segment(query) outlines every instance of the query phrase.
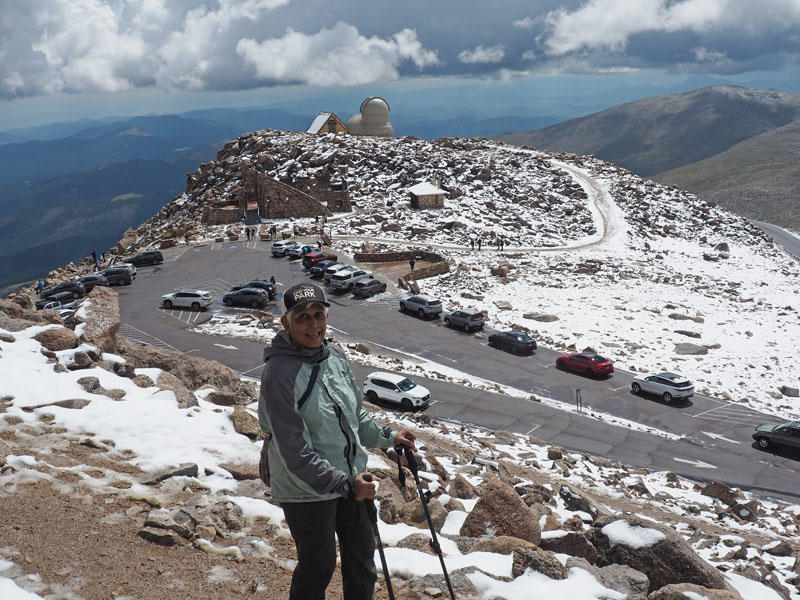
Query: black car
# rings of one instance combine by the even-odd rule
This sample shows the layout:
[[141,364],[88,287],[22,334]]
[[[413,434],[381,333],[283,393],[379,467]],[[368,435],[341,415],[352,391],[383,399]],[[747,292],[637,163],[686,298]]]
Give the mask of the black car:
[[132,283],[133,276],[131,271],[127,268],[121,267],[112,267],[96,272],[95,274],[103,276],[107,279],[110,285],[128,285]]
[[488,339],[489,345],[511,352],[518,354],[533,354],[537,347],[536,341],[526,333],[521,331],[511,331],[507,332],[496,332],[490,335]]
[[246,288],[257,288],[266,291],[269,297],[269,300],[273,300],[277,294],[276,287],[274,283],[264,280],[254,280],[248,283],[235,286],[229,291],[234,292]]
[[42,290],[41,295],[42,298],[48,298],[56,294],[63,292],[71,292],[72,298],[76,299],[85,296],[87,292],[85,287],[80,281],[66,281]]
[[373,278],[369,278],[354,283],[352,290],[355,297],[364,298],[368,298],[375,294],[385,292],[386,290],[386,283]]
[[149,265],[155,265],[163,263],[164,260],[163,255],[160,250],[146,250],[138,253],[129,258],[125,259],[125,261],[136,266]]
[[800,422],[790,422],[779,424],[763,424],[756,426],[752,435],[760,448],[765,449],[775,446],[780,446],[800,450]]
[[88,294],[95,286],[110,286],[109,280],[105,277],[101,275],[97,274],[91,274],[78,277],[75,281],[80,281],[84,286]]
[[267,291],[258,288],[248,287],[244,287],[239,289],[231,291],[224,295],[222,301],[227,306],[245,306],[255,308],[262,308],[266,306],[269,301],[269,297]]
[[338,261],[335,260],[325,260],[315,263],[309,270],[311,278],[319,278],[323,276],[327,268],[333,265]]
[[37,310],[50,309],[73,308],[75,307],[75,299],[72,293],[73,292],[66,291],[53,294],[49,297],[41,299],[35,302],[35,307]]

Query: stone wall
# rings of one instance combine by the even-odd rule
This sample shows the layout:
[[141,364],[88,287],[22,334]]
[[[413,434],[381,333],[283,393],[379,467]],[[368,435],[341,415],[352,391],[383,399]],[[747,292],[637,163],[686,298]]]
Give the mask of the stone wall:
[[450,264],[444,257],[434,252],[422,251],[398,251],[394,252],[355,253],[354,258],[357,262],[390,262],[409,261],[412,257],[432,263],[431,265],[410,271],[404,274],[399,278],[398,282],[401,287],[405,289],[409,289],[409,281],[422,279],[450,272]]
[[412,209],[419,209],[444,208],[444,194],[424,195],[419,195],[411,194],[410,205]]
[[333,213],[320,203],[317,199],[310,195],[253,169],[248,169],[243,172],[242,180],[243,184],[239,191],[240,206],[246,206],[251,203],[257,203],[262,218],[273,219],[312,217],[324,215],[329,216]]
[[242,211],[236,206],[232,206],[228,207],[220,208],[207,207],[203,219],[203,221],[210,225],[225,224],[235,223],[241,220],[243,215]]

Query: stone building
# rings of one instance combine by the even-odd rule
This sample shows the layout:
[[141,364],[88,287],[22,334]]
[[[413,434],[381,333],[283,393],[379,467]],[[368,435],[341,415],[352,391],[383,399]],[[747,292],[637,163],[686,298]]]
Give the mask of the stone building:
[[410,196],[410,200],[411,208],[416,209],[443,208],[445,196],[449,193],[427,182],[421,182],[408,189]]
[[320,112],[306,131],[306,133],[313,134],[338,133],[350,133],[348,128],[333,112]]
[[360,107],[359,114],[354,115],[347,121],[346,125],[352,135],[392,137],[393,133],[393,128],[389,120],[389,107],[388,103],[385,99],[378,97],[369,97],[363,101]]

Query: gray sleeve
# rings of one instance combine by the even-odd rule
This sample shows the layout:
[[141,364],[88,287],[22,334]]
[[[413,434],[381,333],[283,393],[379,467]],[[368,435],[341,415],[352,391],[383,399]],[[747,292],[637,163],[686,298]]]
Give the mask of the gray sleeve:
[[345,472],[333,466],[313,451],[303,436],[305,423],[295,407],[294,384],[301,362],[296,365],[273,358],[268,362],[261,388],[261,400],[269,417],[274,442],[289,471],[319,494],[337,493],[347,498],[353,488],[352,478]]

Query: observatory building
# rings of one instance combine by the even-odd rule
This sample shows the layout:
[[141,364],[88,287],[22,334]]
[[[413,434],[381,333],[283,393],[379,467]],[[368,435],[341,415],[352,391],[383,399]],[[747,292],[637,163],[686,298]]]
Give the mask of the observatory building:
[[391,137],[393,133],[393,128],[389,120],[389,107],[388,103],[385,99],[378,97],[369,97],[362,102],[358,114],[352,116],[346,123],[350,133],[354,135]]

